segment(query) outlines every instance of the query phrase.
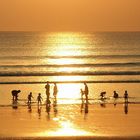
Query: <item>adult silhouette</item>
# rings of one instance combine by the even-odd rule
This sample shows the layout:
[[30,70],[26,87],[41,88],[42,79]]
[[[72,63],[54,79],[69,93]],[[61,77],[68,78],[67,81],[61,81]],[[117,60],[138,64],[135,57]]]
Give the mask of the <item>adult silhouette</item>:
[[127,90],[125,90],[124,97],[125,103],[128,103],[128,94]]
[[58,89],[56,83],[54,83],[53,94],[54,98],[56,99],[58,91]]
[[50,85],[48,81],[47,82],[46,86],[45,84],[46,92],[47,100],[49,100],[50,96]]
[[89,92],[87,84],[84,82],[84,87],[85,85],[84,91],[86,99],[86,103],[88,103],[88,96]]

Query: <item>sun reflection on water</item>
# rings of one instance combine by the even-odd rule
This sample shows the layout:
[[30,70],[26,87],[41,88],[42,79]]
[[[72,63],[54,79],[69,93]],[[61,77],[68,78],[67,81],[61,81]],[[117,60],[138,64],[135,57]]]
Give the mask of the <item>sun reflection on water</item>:
[[[49,37],[46,38],[46,42],[52,42],[49,45],[50,50],[49,48],[50,54],[52,56],[60,56],[63,58],[59,59],[55,59],[55,60],[57,63],[58,64],[69,64],[76,63],[76,59],[73,59],[72,57],[74,56],[78,56],[82,55],[82,49],[81,51],[82,45],[81,44],[87,44],[87,40],[85,40],[81,37],[82,35],[82,33],[75,33],[69,32],[67,33],[51,33],[50,32]],[[69,57],[69,55],[72,58],[64,58],[62,57],[65,56]],[[46,52],[47,54],[49,53],[47,52]],[[79,61],[78,59],[77,61]],[[85,47],[84,45],[83,46]]]
[[[65,65],[60,67],[59,68],[58,66],[56,71],[62,73],[70,73],[83,71],[87,71],[90,69],[83,67],[85,68],[73,67],[74,64],[84,64],[86,63],[84,59],[78,59],[74,57],[77,56],[81,56],[85,55],[83,49],[83,48],[87,47],[87,44],[91,41],[90,38],[84,38],[82,37],[86,34],[80,33],[64,32],[62,33],[50,33],[46,39],[46,42],[49,42],[49,48],[50,54],[51,56],[55,56],[54,58],[49,60],[50,61],[45,63],[48,63],[56,65]],[[82,88],[82,84],[58,84],[58,98],[80,98],[80,89]],[[55,76],[58,78],[52,78],[52,81],[80,81],[84,80],[80,77],[74,76],[68,76],[64,75],[66,76]],[[67,64],[71,64],[71,66],[67,67]],[[45,53],[48,54],[48,52]]]

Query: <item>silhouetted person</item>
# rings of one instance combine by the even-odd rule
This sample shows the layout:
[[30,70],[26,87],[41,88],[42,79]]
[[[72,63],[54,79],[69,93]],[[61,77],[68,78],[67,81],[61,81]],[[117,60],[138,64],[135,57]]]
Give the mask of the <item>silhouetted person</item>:
[[106,99],[105,98],[106,92],[105,91],[100,93],[101,99],[102,100]]
[[125,103],[128,103],[128,94],[127,90],[125,90],[124,97]]
[[45,87],[46,89],[46,94],[48,100],[50,97],[50,85],[48,81],[47,82],[47,83]]
[[80,88],[81,98],[83,101],[83,95],[85,94],[83,90],[81,89]]
[[116,100],[119,96],[118,94],[115,90],[114,92],[113,96]]
[[56,83],[54,83],[53,95],[55,99],[57,97],[58,89]]
[[[88,113],[88,98],[87,96],[85,100],[83,97],[84,93],[85,92],[81,89],[80,88],[81,92],[81,102],[82,100],[81,105],[81,113],[82,113],[84,109],[85,113]],[[86,103],[85,101],[86,100]]]
[[84,83],[85,87],[84,89],[84,93],[86,98],[86,103],[88,103],[88,96],[89,92],[88,87],[86,83]]
[[37,97],[38,105],[41,104],[42,104],[43,97],[42,99],[41,94],[40,92]]
[[13,101],[17,101],[18,99],[18,93],[22,92],[19,90],[12,90],[11,92],[13,97]]
[[30,94],[28,96],[28,104],[31,104],[31,101],[33,97],[32,94],[32,92],[30,92]]
[[116,91],[112,92],[115,94],[113,94],[114,102],[114,107],[116,107],[116,100],[117,100],[119,96],[117,92]]

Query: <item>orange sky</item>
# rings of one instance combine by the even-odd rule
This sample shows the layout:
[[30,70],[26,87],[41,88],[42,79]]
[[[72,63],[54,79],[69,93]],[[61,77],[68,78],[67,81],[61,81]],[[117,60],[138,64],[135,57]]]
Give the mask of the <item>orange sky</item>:
[[11,30],[18,31],[23,30],[28,31],[32,30],[43,31],[140,31],[140,0],[0,0],[0,31],[7,31]]

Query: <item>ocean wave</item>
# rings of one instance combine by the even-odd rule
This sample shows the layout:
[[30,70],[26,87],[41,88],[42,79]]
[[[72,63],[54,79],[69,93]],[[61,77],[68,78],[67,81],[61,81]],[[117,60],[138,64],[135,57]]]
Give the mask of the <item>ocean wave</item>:
[[[85,83],[83,82],[90,83],[102,83],[100,84],[105,83],[140,83],[140,80],[93,80],[95,81],[91,80],[89,81],[85,80],[83,81],[49,81],[49,83],[55,83],[59,84],[60,82],[62,84],[71,83],[69,84],[74,83]],[[3,81],[5,82],[0,82],[0,84],[4,84],[2,85],[7,84],[45,84],[48,82],[46,81]]]
[[0,76],[2,77],[13,76],[19,76],[17,77],[24,76],[98,76],[103,75],[101,76],[109,75],[107,76],[112,75],[117,75],[115,76],[120,75],[140,75],[140,71],[108,71],[110,72],[106,71],[97,71],[93,72],[89,71],[88,73],[88,71],[84,72],[32,72],[18,71],[16,72],[0,72]]
[[82,57],[82,59],[85,58],[94,58],[92,59],[97,58],[103,58],[101,59],[106,58],[140,58],[140,55],[67,55],[69,56],[63,55],[59,56],[55,56],[49,55],[51,56],[0,56],[1,61],[3,58],[4,60],[7,59],[46,59],[47,58],[54,59],[69,58],[81,59]]
[[122,67],[127,66],[127,67],[132,66],[140,66],[140,62],[129,62],[123,63],[124,62],[120,63],[97,63],[91,64],[93,63],[78,64],[46,64],[32,65],[33,64],[29,65],[5,65],[5,64],[0,66],[0,68],[33,68],[38,67],[36,68],[41,67],[113,67],[111,66],[116,67],[120,67],[124,66]]

